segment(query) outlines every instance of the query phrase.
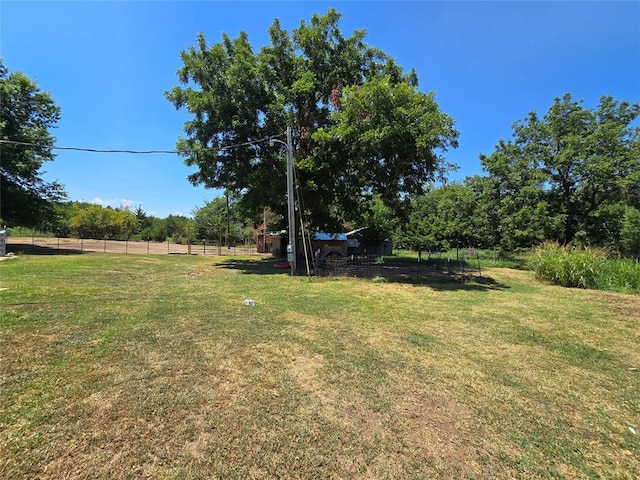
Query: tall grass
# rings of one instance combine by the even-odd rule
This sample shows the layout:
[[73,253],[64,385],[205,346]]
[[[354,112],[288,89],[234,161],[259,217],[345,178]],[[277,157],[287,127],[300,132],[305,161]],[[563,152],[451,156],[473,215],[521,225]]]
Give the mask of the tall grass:
[[607,250],[602,248],[563,246],[556,243],[546,242],[533,250],[530,259],[530,265],[538,278],[560,286],[590,289],[610,290],[631,293],[640,293],[640,265],[637,261],[628,259],[609,259]]
[[52,233],[32,228],[20,226],[14,227],[7,227],[7,235],[15,237],[33,237],[31,236],[40,237],[52,237],[53,235]]
[[608,290],[629,293],[640,293],[640,262],[632,259],[613,259],[606,262],[601,275],[598,279],[597,284],[597,288],[601,290]]

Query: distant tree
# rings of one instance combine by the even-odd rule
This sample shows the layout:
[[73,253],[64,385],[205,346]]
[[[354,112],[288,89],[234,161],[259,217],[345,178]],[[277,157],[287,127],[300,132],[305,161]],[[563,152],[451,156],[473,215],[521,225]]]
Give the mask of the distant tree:
[[135,211],[134,214],[136,218],[137,223],[135,233],[139,234],[143,231],[150,226],[150,221],[146,213],[142,208],[140,204]]
[[265,232],[269,232],[271,228],[279,224],[283,220],[282,216],[279,215],[269,209],[265,207],[257,216],[254,216],[253,227],[251,231],[253,237]]
[[196,229],[196,237],[207,240],[216,240],[221,241],[224,236],[227,224],[227,203],[225,197],[217,197],[201,206],[193,211],[193,215]]
[[398,228],[399,221],[392,209],[388,207],[380,197],[374,197],[370,202],[357,226],[367,228],[362,234],[362,238],[365,244],[374,245],[380,244],[388,239],[393,241],[393,234]]
[[182,215],[169,215],[164,221],[165,226],[166,238],[170,237],[176,243],[184,244],[193,241],[195,232],[195,225],[192,219]]
[[478,176],[467,177],[464,182],[465,186],[470,189],[475,202],[473,224],[478,248],[493,248],[501,246],[501,224],[502,218],[501,213],[496,207],[499,203],[499,189],[495,188],[494,182],[494,178],[476,175]]
[[549,215],[545,189],[545,176],[535,160],[526,155],[522,155],[518,146],[500,140],[494,153],[488,157],[481,154],[480,159],[489,177],[482,181],[476,179],[472,183],[475,188],[480,207],[494,228],[494,246],[499,246],[507,250],[531,246],[543,240],[553,230],[547,226],[552,222]]
[[542,118],[532,111],[526,120],[513,124],[513,140],[506,142],[500,140],[494,153],[489,156],[481,155],[481,161],[491,180],[484,186],[492,190],[493,207],[500,213],[501,241],[512,246],[528,246],[543,238],[554,239],[564,243],[575,241],[602,245],[615,244],[620,235],[621,217],[625,205],[639,200],[635,188],[640,187],[640,129],[632,124],[640,113],[640,105],[617,101],[608,96],[602,97],[596,109],[585,109],[580,102],[573,101],[569,93],[562,98],[557,98],[547,113]]
[[[233,243],[243,242],[245,238],[250,234],[247,228],[248,223],[242,220],[240,210],[238,209],[237,200],[234,196],[227,197],[217,197],[207,203],[203,206],[195,209],[193,213],[197,238],[222,241],[224,238],[226,246],[230,246]],[[229,228],[229,237],[227,240],[227,228]]]
[[476,214],[476,204],[473,192],[469,187],[459,183],[454,183],[436,188],[432,187],[427,188],[423,195],[413,197],[409,219],[405,229],[405,238],[409,246],[416,249],[438,250],[447,249],[453,247],[457,248],[474,246],[478,246],[479,240],[477,233]]
[[148,226],[138,234],[144,240],[149,240],[159,242],[164,242],[170,236],[167,230],[167,223],[165,219],[149,216],[147,218]]
[[183,65],[178,71],[179,85],[165,93],[176,108],[186,108],[193,117],[184,124],[185,137],[178,140],[177,149],[184,153],[185,163],[199,169],[188,178],[193,183],[227,190],[239,195],[240,208],[253,216],[267,207],[286,218],[287,211],[285,157],[281,142],[270,144],[262,139],[276,136],[282,142],[287,125],[293,128],[294,161],[298,174],[297,187],[305,203],[297,205],[311,226],[330,231],[341,230],[346,223],[359,221],[365,213],[371,200],[377,196],[392,210],[401,212],[408,194],[419,192],[423,183],[443,174],[450,167],[439,152],[456,145],[458,134],[453,128],[453,119],[440,111],[433,95],[418,92],[416,72],[405,73],[387,54],[364,44],[365,30],[357,30],[346,38],[339,28],[340,14],[332,8],[324,15],[314,14],[308,23],[304,21],[290,33],[282,29],[277,19],[269,29],[270,43],[255,54],[245,32],[233,39],[223,33],[221,42],[209,46],[201,33],[195,46],[181,53]]
[[35,144],[39,146],[29,146],[5,143],[0,143],[0,219],[12,225],[37,226],[46,221],[50,222],[54,213],[53,203],[65,197],[62,185],[55,183],[48,183],[43,180],[41,168],[45,162],[55,159],[52,149],[55,139],[49,132],[56,124],[60,117],[60,109],[48,93],[40,90],[36,83],[19,71],[9,72],[0,59],[0,139]]
[[92,238],[129,239],[134,233],[137,227],[137,220],[134,214],[128,209],[116,209],[94,205],[83,206],[79,204],[74,204],[73,208],[73,212],[69,221],[69,227],[72,234],[79,237]]

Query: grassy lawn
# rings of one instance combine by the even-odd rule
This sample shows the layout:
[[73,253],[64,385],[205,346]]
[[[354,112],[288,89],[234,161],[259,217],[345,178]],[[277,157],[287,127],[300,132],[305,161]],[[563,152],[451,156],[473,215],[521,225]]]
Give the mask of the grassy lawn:
[[[83,254],[23,256],[0,264],[0,393],[0,479],[42,478],[412,478],[640,478],[640,296],[556,287],[537,282],[531,272],[505,269],[482,270],[493,282],[399,283],[347,278],[292,277],[255,258]],[[256,300],[255,308],[242,305],[247,297]]]

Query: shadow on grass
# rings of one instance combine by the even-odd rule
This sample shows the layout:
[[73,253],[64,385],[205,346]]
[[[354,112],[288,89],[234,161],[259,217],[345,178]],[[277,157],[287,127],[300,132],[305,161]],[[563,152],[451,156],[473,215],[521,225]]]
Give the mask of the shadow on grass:
[[[498,282],[491,277],[485,276],[465,276],[457,274],[448,274],[444,273],[436,277],[416,278],[407,279],[401,282],[406,283],[421,287],[426,287],[434,290],[445,291],[463,290],[466,291],[487,291],[509,289],[508,285]],[[390,282],[397,282],[393,278]]]
[[[464,269],[471,270],[478,269],[478,261],[476,257],[462,258],[458,260],[453,258],[433,256],[422,259],[419,265],[436,268],[446,268],[450,266],[457,269]],[[482,268],[507,268],[519,270],[529,270],[527,259],[523,257],[519,257],[509,254],[501,254],[498,258],[480,257],[480,264]],[[392,256],[386,256],[385,262],[390,263],[411,265],[415,266],[418,265],[417,258],[412,257]]]
[[62,256],[71,255],[76,255],[88,253],[77,249],[60,249],[53,247],[36,246],[28,244],[6,244],[7,253],[18,255],[24,254],[27,255],[58,255]]
[[[414,269],[403,269],[396,265],[392,267],[375,267],[369,270],[365,269],[352,270],[347,274],[337,275],[313,275],[320,278],[341,278],[348,277],[383,283],[399,283],[445,291],[459,290],[472,291],[485,291],[506,289],[511,287],[497,281],[491,277],[443,271],[439,269],[421,268],[419,276]],[[230,259],[222,263],[214,265],[219,268],[238,270],[245,274],[262,275],[289,275],[290,269],[277,267],[278,261],[271,259],[256,260]],[[297,276],[306,276],[306,271],[300,268],[297,272]]]
[[[280,268],[275,266],[279,261],[269,258],[268,259],[254,260],[234,259],[230,259],[224,262],[214,264],[215,267],[220,268],[238,270],[245,274],[262,275],[280,275],[284,274],[288,275],[290,272],[290,268]],[[303,276],[305,272],[301,271],[297,274]]]

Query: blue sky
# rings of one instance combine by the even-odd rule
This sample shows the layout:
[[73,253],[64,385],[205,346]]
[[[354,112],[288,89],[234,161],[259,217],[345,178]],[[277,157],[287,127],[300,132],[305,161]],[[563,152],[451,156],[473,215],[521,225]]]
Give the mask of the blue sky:
[[[324,13],[331,5],[343,14],[341,28],[346,37],[357,27],[369,31],[365,41],[394,57],[406,70],[416,68],[422,92],[434,91],[441,109],[456,119],[456,128],[461,132],[459,148],[448,153],[446,158],[461,167],[448,176],[452,181],[482,172],[478,157],[480,152],[490,154],[499,138],[510,138],[512,123],[525,117],[531,109],[544,114],[556,98],[568,92],[591,109],[602,95],[612,95],[619,100],[640,101],[640,2],[406,2],[402,1],[300,2],[181,2],[175,1],[41,2],[1,0],[0,5],[0,52],[9,71],[20,70],[36,81],[42,90],[49,91],[63,112],[54,134],[60,146],[137,150],[172,149],[188,117],[185,111],[176,111],[162,94],[177,83],[176,71],[180,66],[180,51],[195,44],[196,34],[202,31],[210,44],[219,41],[223,32],[235,38],[241,30],[246,31],[256,52],[268,41],[267,28],[276,17],[288,31],[315,12]],[[59,151],[55,161],[45,164],[45,180],[62,182],[70,198],[114,206],[141,206],[146,212],[161,217],[177,213],[187,215],[221,192],[192,186],[185,178],[193,171],[177,155],[145,155],[105,154]]]

